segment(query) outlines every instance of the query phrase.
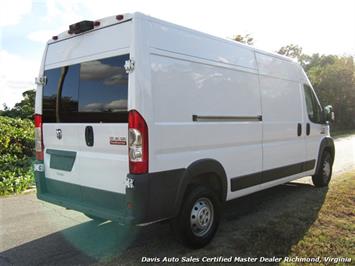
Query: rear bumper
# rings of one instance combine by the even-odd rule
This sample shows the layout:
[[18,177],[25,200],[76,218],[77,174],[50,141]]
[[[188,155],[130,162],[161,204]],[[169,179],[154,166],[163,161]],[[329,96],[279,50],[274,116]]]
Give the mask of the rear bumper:
[[131,224],[135,223],[134,218],[131,214],[131,210],[127,208],[126,195],[118,193],[91,188],[47,178],[46,179],[43,167],[43,162],[39,161],[36,161],[35,166],[35,179],[37,190],[37,195],[38,199],[87,214],[121,223],[122,224]]
[[127,175],[134,180],[134,185],[130,188],[126,188],[126,194],[116,193],[87,187],[46,178],[43,168],[37,166],[44,163],[38,160],[35,164],[35,177],[38,199],[94,216],[125,224],[135,225],[148,223],[169,218],[176,214],[175,204],[178,191],[178,184],[182,173],[185,169],[141,175]]

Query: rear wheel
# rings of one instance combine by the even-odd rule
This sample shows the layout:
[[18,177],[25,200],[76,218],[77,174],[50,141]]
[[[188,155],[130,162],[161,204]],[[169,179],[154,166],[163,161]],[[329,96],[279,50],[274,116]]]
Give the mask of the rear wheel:
[[208,244],[212,239],[219,225],[221,204],[219,199],[215,193],[210,189],[204,186],[199,185],[190,189],[183,203],[179,214],[176,218],[172,220],[172,227],[178,239],[185,245],[192,248],[201,248]]
[[332,171],[332,158],[331,154],[327,151],[324,151],[322,157],[321,156],[320,166],[317,172],[312,177],[313,184],[317,187],[323,187],[328,185],[331,179]]

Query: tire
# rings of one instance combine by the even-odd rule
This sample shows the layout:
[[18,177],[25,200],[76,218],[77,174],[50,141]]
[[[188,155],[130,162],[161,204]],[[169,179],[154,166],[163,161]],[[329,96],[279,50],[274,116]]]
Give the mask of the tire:
[[331,179],[332,171],[332,166],[333,162],[331,154],[327,151],[324,151],[322,155],[318,171],[312,177],[312,181],[315,187],[323,187],[328,186],[329,183]]
[[201,248],[208,244],[214,236],[217,230],[220,221],[221,207],[221,203],[215,192],[204,186],[199,185],[189,189],[182,204],[179,215],[171,221],[172,228],[178,240],[186,246],[194,249]]

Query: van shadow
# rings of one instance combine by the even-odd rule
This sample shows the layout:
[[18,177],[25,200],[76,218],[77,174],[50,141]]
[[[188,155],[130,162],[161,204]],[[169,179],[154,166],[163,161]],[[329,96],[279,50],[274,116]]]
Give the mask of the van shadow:
[[119,264],[136,264],[142,261],[142,257],[173,257],[192,256],[196,257],[209,256],[239,256],[244,257],[277,256],[282,257],[288,254],[292,246],[301,240],[315,220],[327,194],[327,188],[319,189],[307,184],[297,183],[288,183],[234,200],[225,204],[223,215],[219,230],[211,244],[201,250],[192,250],[184,247],[176,242],[167,223],[157,224],[141,228],[121,226],[111,222],[100,223],[89,221],[32,241],[8,250],[0,254],[1,265],[86,265],[95,263],[112,265]]

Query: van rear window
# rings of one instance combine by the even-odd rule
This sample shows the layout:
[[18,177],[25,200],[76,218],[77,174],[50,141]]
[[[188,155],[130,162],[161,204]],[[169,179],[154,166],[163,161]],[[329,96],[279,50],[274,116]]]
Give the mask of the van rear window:
[[128,94],[128,75],[125,71],[124,65],[125,61],[129,59],[129,54],[119,56],[86,62],[54,69],[46,70],[44,74],[47,78],[47,82],[43,89],[43,122],[48,123],[76,123],[87,122],[96,123],[103,122],[128,123],[128,110],[127,106]]

